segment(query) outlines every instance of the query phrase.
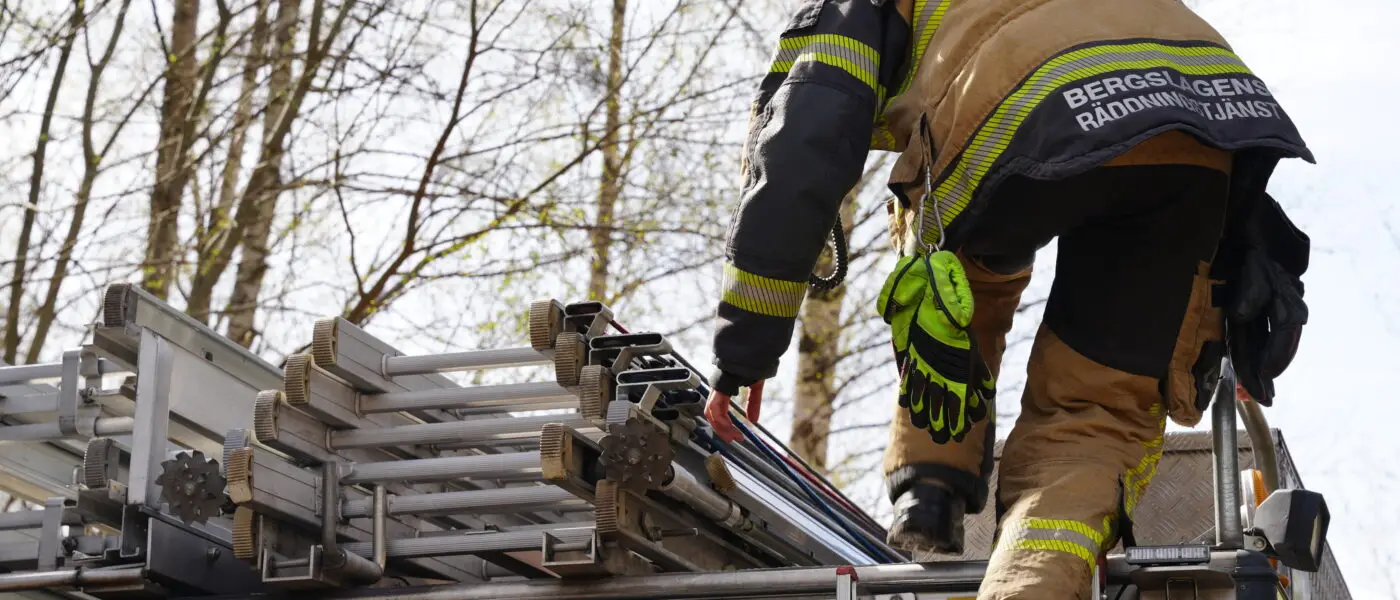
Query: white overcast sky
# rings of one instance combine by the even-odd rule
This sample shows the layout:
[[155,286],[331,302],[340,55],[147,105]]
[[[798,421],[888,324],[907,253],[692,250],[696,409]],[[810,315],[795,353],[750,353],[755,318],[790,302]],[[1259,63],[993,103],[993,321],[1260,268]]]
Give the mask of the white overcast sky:
[[1296,160],[1281,165],[1270,189],[1313,240],[1312,263],[1304,279],[1310,316],[1299,355],[1278,383],[1278,397],[1267,415],[1283,435],[1307,487],[1325,493],[1334,519],[1329,539],[1355,599],[1400,598],[1400,579],[1391,574],[1397,556],[1393,534],[1400,529],[1400,470],[1394,463],[1400,444],[1394,426],[1400,419],[1395,389],[1400,378],[1400,185],[1395,181],[1400,155],[1390,141],[1400,139],[1400,119],[1395,115],[1400,88],[1393,65],[1400,56],[1400,37],[1393,28],[1400,19],[1400,3],[1395,0],[1340,0],[1322,3],[1299,0],[1198,0],[1196,10],[1226,36],[1252,69],[1270,83],[1318,159],[1315,166]]
[[[1400,468],[1393,460],[1400,451],[1400,406],[1393,397],[1400,384],[1400,212],[1399,155],[1393,143],[1400,138],[1400,120],[1395,116],[1400,89],[1394,65],[1400,57],[1400,0],[1187,0],[1189,4],[1221,31],[1253,70],[1265,80],[1298,125],[1319,164],[1289,161],[1280,166],[1270,190],[1314,241],[1311,267],[1304,279],[1311,316],[1299,357],[1279,382],[1277,403],[1266,415],[1282,431],[1307,487],[1326,494],[1334,516],[1330,540],[1355,599],[1400,598],[1400,577],[1391,576],[1395,532],[1400,531]],[[1002,379],[1010,385],[1024,375],[1026,347],[1009,351]],[[703,335],[687,337],[683,349],[699,367],[708,364],[709,350]],[[763,421],[785,438],[787,416],[774,408]],[[791,381],[795,356],[791,351],[785,357],[775,396]],[[877,472],[857,485],[867,490],[860,498],[879,497]],[[870,410],[860,406],[858,421],[878,420],[891,402]],[[883,431],[861,434],[869,444],[882,444]],[[1037,271],[1049,275],[1053,258],[1047,251]],[[1033,331],[1035,314],[1029,316],[1016,330]],[[1043,275],[1032,285],[1046,290],[1051,278]],[[712,310],[709,295],[696,310]],[[871,508],[887,515],[888,502]]]

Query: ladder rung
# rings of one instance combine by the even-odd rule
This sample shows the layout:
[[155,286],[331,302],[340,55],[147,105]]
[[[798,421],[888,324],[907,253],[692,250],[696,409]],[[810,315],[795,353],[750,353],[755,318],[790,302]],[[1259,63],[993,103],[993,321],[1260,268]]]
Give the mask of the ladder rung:
[[527,383],[459,388],[449,388],[387,393],[363,396],[360,403],[360,413],[370,414],[414,410],[441,409],[448,410],[493,408],[499,410],[527,410],[536,409],[538,404],[555,404],[562,401],[577,401],[576,396],[554,382]]
[[588,422],[575,415],[565,414],[507,418],[490,418],[470,421],[434,423],[366,429],[336,430],[329,433],[329,446],[335,450],[378,447],[458,443],[476,444],[487,446],[520,442],[538,436],[541,428],[547,423],[563,423],[574,428],[588,427]]
[[459,479],[495,479],[538,475],[541,470],[540,453],[536,451],[514,453],[471,456],[460,456],[353,464],[340,480],[345,485],[398,481],[403,482],[423,482]]
[[[551,486],[531,486],[389,497],[388,514],[392,516],[409,515],[425,516],[430,515],[494,514],[547,511],[574,512],[592,509],[591,505],[562,488]],[[371,504],[369,498],[346,503],[342,512],[342,518],[365,517],[371,515]]]
[[475,370],[549,364],[552,360],[530,347],[520,347],[411,356],[385,356],[383,363],[384,374],[390,377],[448,372],[462,370]]
[[[502,531],[494,532],[467,533],[419,538],[408,538],[387,540],[387,556],[391,558],[414,558],[448,556],[494,552],[504,552],[538,550],[542,547],[543,533],[539,531]],[[593,522],[575,524],[561,523],[550,533],[563,543],[585,543],[594,535]],[[341,545],[346,551],[368,557],[371,551],[371,543],[356,542]]]

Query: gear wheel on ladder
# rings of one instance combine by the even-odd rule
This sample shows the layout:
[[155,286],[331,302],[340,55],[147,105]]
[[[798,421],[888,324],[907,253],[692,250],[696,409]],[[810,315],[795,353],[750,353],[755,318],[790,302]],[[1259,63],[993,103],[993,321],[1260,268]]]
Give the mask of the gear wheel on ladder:
[[172,512],[185,523],[205,523],[211,517],[220,515],[227,501],[224,493],[226,481],[216,460],[207,459],[201,451],[185,452],[181,451],[173,458],[162,462],[162,472],[155,482],[162,487],[162,496]]

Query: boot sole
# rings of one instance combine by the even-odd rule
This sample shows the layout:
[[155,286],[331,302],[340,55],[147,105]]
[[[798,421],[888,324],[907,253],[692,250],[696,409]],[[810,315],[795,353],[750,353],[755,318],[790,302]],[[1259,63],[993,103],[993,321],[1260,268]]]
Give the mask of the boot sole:
[[962,531],[962,524],[958,523],[951,534],[957,536],[957,540],[945,540],[930,532],[914,530],[910,525],[910,521],[918,521],[906,517],[893,524],[889,531],[886,542],[892,547],[912,553],[930,553],[956,556],[963,554]]

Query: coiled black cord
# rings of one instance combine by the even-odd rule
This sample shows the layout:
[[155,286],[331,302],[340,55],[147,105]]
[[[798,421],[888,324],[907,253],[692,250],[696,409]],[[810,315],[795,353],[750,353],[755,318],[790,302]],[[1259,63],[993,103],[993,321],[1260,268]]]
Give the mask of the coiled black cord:
[[848,265],[848,250],[842,221],[840,215],[838,214],[830,236],[830,240],[834,249],[833,261],[834,265],[834,271],[830,277],[824,278],[814,273],[810,274],[809,285],[817,291],[828,291],[840,285],[846,277]]

